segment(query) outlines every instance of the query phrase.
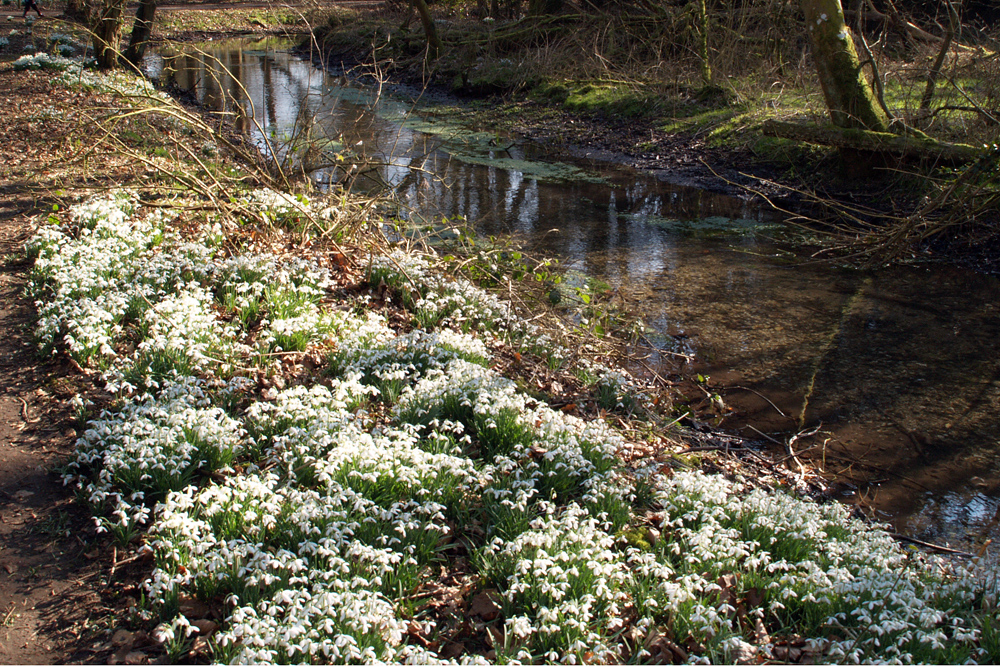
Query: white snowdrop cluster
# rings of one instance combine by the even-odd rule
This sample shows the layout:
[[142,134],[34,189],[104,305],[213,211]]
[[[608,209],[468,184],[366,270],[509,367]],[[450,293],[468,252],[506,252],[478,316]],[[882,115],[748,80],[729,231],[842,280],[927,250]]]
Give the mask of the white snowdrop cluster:
[[148,588],[156,600],[169,600],[188,590],[227,595],[231,611],[227,628],[217,637],[229,661],[245,663],[277,662],[363,662],[392,660],[407,653],[401,642],[404,626],[385,595],[413,585],[420,569],[448,529],[435,502],[398,501],[380,505],[347,487],[330,482],[322,491],[299,490],[282,483],[275,475],[253,476],[171,494],[161,506],[154,531],[158,567]]
[[[121,402],[89,422],[65,477],[96,510],[99,524],[124,542],[146,530],[157,565],[146,585],[148,618],[171,659],[183,660],[198,620],[178,613],[187,598],[213,605],[223,624],[212,640],[214,662],[301,663],[443,662],[426,641],[414,642],[413,602],[447,562],[449,550],[460,544],[483,587],[494,588],[503,612],[494,625],[496,660],[513,663],[642,661],[660,636],[687,648],[689,662],[729,662],[751,651],[761,659],[780,659],[777,642],[793,638],[824,662],[975,662],[996,659],[996,577],[902,551],[887,533],[850,518],[840,505],[821,505],[697,472],[649,474],[652,500],[636,515],[637,484],[618,458],[624,439],[602,421],[588,421],[551,409],[490,368],[489,337],[460,332],[470,322],[488,319],[500,327],[513,311],[477,288],[435,278],[426,259],[399,254],[372,260],[371,283],[392,287],[414,312],[447,313],[428,326],[398,334],[383,317],[331,299],[332,276],[315,264],[256,255],[221,257],[216,229],[181,240],[163,215],[145,213],[129,195],[117,194],[74,207],[67,220],[43,227],[28,246],[37,258],[30,288],[39,309],[38,340],[45,349],[61,348],[86,365],[101,368]],[[285,350],[323,351],[330,360],[329,370],[312,384],[263,391],[241,371]],[[618,397],[630,379],[597,366],[590,371]],[[258,192],[251,199],[284,215],[298,204]],[[419,619],[427,637],[437,631],[432,620]],[[758,625],[770,630],[771,640],[759,639]]]
[[109,503],[109,512],[117,518],[110,525],[129,530],[144,522],[149,511],[140,501],[147,497],[163,497],[167,492],[187,487],[196,473],[210,473],[228,466],[241,451],[242,427],[221,409],[212,406],[201,383],[190,377],[166,384],[158,397],[145,396],[127,403],[115,413],[106,412],[89,423],[87,429],[77,442],[75,459],[66,466],[65,483],[76,486],[88,502],[99,508]]
[[25,51],[31,51],[34,55],[23,55],[12,64],[15,71],[33,70],[66,71],[80,64],[76,60],[60,55],[54,55],[44,52],[35,52],[36,48],[33,44],[25,45]]
[[820,505],[785,494],[744,488],[740,483],[698,473],[680,473],[662,483],[657,493],[666,511],[660,528],[672,538],[659,549],[673,572],[665,571],[670,579],[685,581],[693,596],[686,604],[690,611],[683,621],[691,635],[713,644],[740,634],[732,610],[705,605],[706,593],[721,590],[716,580],[726,572],[734,576],[733,599],[750,592],[761,598],[757,614],[781,625],[793,626],[830,661],[911,663],[935,661],[935,651],[960,649],[973,662],[986,655],[974,646],[980,620],[976,603],[996,604],[997,579],[935,559],[903,552],[887,533],[850,518],[844,506],[837,504]]
[[451,279],[432,272],[427,259],[396,250],[386,256],[373,256],[369,268],[369,280],[374,286],[383,283],[401,291],[404,303],[412,311],[415,323],[420,327],[429,328],[440,325],[457,327],[466,331],[475,324],[485,324],[488,328],[504,329],[518,326],[517,319],[509,304],[464,279]]
[[309,345],[329,340],[331,333],[343,322],[338,312],[325,312],[318,307],[332,282],[328,271],[309,262],[297,259],[278,262],[275,258],[261,255],[242,255],[228,258],[220,263],[217,274],[223,306],[235,311],[236,319],[245,329],[258,324],[262,329],[258,336],[257,347],[263,353],[290,351],[304,351]]
[[622,553],[614,548],[615,540],[587,511],[571,503],[563,512],[533,521],[530,529],[502,546],[496,545],[491,556],[498,565],[499,574],[507,575],[503,584],[505,601],[512,611],[505,621],[506,642],[498,657],[514,663],[533,663],[540,659],[550,662],[595,662],[604,664],[618,662],[622,659],[611,638],[624,627],[623,612],[629,600],[626,587],[629,576]]

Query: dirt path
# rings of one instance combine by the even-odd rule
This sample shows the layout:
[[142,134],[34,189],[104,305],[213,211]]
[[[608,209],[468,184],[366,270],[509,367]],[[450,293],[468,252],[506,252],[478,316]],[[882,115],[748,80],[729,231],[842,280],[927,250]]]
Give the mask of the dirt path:
[[0,206],[0,254],[4,259],[0,277],[0,375],[0,573],[0,662],[8,664],[61,662],[80,658],[77,645],[88,610],[100,602],[94,590],[95,566],[84,555],[88,546],[77,534],[85,518],[52,470],[67,454],[75,435],[63,400],[71,389],[68,381],[60,381],[61,369],[40,363],[32,348],[30,306],[22,296],[28,265],[23,257],[23,243],[30,228],[23,210],[31,205],[6,188]]
[[0,574],[0,664],[45,664],[112,660],[115,608],[122,608],[124,585],[109,580],[113,555],[107,541],[98,538],[86,511],[63,486],[58,471],[72,452],[75,435],[70,399],[91,383],[60,358],[40,359],[33,342],[33,306],[23,293],[31,266],[23,248],[40,214],[51,206],[35,183],[46,165],[57,164],[66,149],[62,135],[50,124],[37,119],[50,106],[66,107],[65,90],[51,86],[45,73],[17,73],[0,69]]

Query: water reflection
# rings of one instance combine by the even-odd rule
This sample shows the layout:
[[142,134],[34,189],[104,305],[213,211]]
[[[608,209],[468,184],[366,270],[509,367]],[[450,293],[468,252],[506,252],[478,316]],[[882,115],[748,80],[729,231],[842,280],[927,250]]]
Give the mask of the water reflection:
[[[564,266],[603,279],[621,292],[677,350],[699,355],[701,371],[712,375],[741,416],[724,422],[731,427],[783,435],[822,423],[827,434],[801,443],[803,458],[857,487],[857,495],[929,539],[950,534],[940,526],[976,527],[1000,539],[996,523],[979,519],[996,511],[1000,465],[1000,282],[955,269],[902,268],[869,275],[785,262],[788,251],[772,239],[782,228],[746,202],[660,182],[654,178],[610,166],[556,161],[533,146],[509,146],[506,139],[468,130],[428,108],[415,116],[404,103],[346,85],[287,53],[260,48],[216,47],[209,53],[175,56],[165,68],[177,86],[192,90],[211,108],[236,114],[259,146],[280,156],[294,154],[296,136],[304,132],[331,151],[350,151],[353,169],[319,169],[317,179],[336,183],[363,173],[362,186],[394,189],[404,211],[427,218],[464,216],[485,233],[517,232],[538,252],[561,257]],[[971,500],[954,500],[952,494],[976,475],[989,481]],[[219,75],[216,61],[229,70]]]

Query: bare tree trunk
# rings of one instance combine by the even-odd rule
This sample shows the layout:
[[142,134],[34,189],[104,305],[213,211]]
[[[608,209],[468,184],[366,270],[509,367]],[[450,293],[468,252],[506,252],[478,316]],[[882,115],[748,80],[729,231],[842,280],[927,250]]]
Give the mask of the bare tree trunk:
[[[962,28],[956,3],[951,0],[946,0],[949,17],[948,29],[936,59],[928,75],[926,86],[920,102],[920,112],[928,112],[935,90],[936,84],[946,57],[957,32]],[[959,5],[962,0],[958,0]]]
[[429,10],[426,0],[411,0],[419,15],[427,38],[428,50],[428,58],[435,61],[443,48],[443,44],[437,32],[436,26]]
[[123,26],[123,13],[126,0],[104,0],[97,9],[98,13],[92,39],[98,67],[102,69],[114,69],[118,64],[119,52]]
[[140,0],[131,34],[129,45],[124,55],[126,60],[134,66],[138,68],[144,55],[145,49],[151,35],[156,7],[156,0]]
[[834,125],[845,128],[860,128],[877,131],[887,131],[889,124],[888,117],[878,104],[871,87],[863,75],[858,56],[851,36],[845,24],[843,11],[839,0],[800,0],[813,48],[813,57],[824,96]]
[[72,20],[80,22],[88,26],[91,22],[91,18],[92,8],[91,3],[86,0],[68,0],[64,14]]
[[709,19],[706,0],[697,0],[696,5],[696,9],[698,14],[699,30],[699,39],[698,48],[700,63],[700,73],[704,86],[710,86],[712,81],[712,74],[709,59],[708,41],[709,31]]

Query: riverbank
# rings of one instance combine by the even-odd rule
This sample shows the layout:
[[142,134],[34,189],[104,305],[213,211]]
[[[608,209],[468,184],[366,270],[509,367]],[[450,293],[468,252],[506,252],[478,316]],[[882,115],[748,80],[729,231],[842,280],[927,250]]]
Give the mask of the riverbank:
[[[10,352],[18,374],[4,404],[9,423],[26,425],[4,485],[11,544],[24,545],[6,558],[3,600],[29,599],[4,611],[5,648],[48,646],[52,652],[13,654],[9,662],[80,660],[142,662],[167,654],[171,660],[282,659],[333,661],[345,645],[366,659],[551,658],[549,651],[587,659],[677,659],[697,653],[713,659],[800,659],[877,650],[871,639],[908,613],[889,602],[870,625],[854,602],[888,598],[885,587],[910,586],[929,614],[945,603],[949,618],[968,617],[969,626],[931,624],[902,650],[927,661],[961,660],[963,655],[921,652],[941,639],[981,660],[995,660],[991,619],[968,614],[967,602],[991,603],[993,592],[960,574],[955,602],[943,600],[917,558],[904,555],[891,540],[841,513],[763,489],[799,481],[798,474],[752,475],[749,482],[703,475],[699,470],[736,473],[731,459],[712,457],[662,438],[663,430],[627,420],[637,406],[667,402],[610,369],[591,366],[556,340],[543,340],[501,301],[424,258],[348,243],[343,233],[328,233],[340,246],[323,245],[316,231],[374,228],[342,202],[310,202],[264,190],[217,155],[228,150],[183,122],[115,123],[137,104],[88,78],[59,82],[53,72],[5,72],[4,216],[11,234],[10,286],[27,285],[45,315],[34,336],[54,366],[37,366],[22,352],[32,327],[24,301]],[[65,479],[89,500],[105,536],[52,498],[66,500],[58,477],[28,466],[47,450],[74,459]],[[545,549],[567,563],[571,581],[541,581],[573,592],[545,600],[519,572],[540,572]],[[861,585],[857,597],[813,600],[838,586],[824,559],[836,551]],[[849,620],[805,619],[795,596],[812,608],[842,605]],[[766,524],[774,558],[758,550],[763,536],[750,533],[719,542],[729,531]],[[43,596],[66,603],[66,585],[78,581],[88,595],[54,613]],[[81,616],[59,643],[34,642],[66,623],[69,608]],[[722,545],[752,555],[748,563],[717,556]],[[113,128],[104,144],[86,140],[94,126]],[[33,266],[17,248],[36,232]],[[733,445],[708,436],[690,444],[723,450]],[[585,612],[594,622],[577,638],[570,627]],[[772,581],[752,578],[767,564],[781,574]],[[371,519],[382,529],[368,534],[354,525]],[[226,198],[213,191],[208,173],[225,185]],[[158,469],[179,466],[151,479],[135,471]],[[265,605],[274,610],[275,624],[256,615]],[[126,447],[129,433],[152,449]],[[50,577],[56,562],[76,567]],[[50,425],[73,427],[53,439]],[[504,267],[476,264],[488,276]],[[674,548],[698,561],[678,562]]]
[[[842,252],[820,252],[836,262],[853,255],[878,265],[891,255],[896,261],[947,261],[994,274],[998,268],[995,214],[977,208],[981,192],[973,191],[930,210],[920,210],[920,201],[946,190],[954,170],[934,168],[932,159],[908,162],[885,154],[876,159],[855,159],[850,152],[765,135],[764,121],[782,119],[820,125],[828,115],[805,46],[805,33],[796,12],[780,11],[762,24],[740,14],[712,17],[721,33],[711,56],[721,62],[710,85],[701,80],[685,12],[638,10],[627,18],[595,11],[504,20],[478,19],[470,5],[434,10],[445,49],[436,61],[425,60],[425,38],[412,13],[390,10],[336,10],[315,31],[320,56],[333,68],[371,73],[373,65],[383,84],[404,83],[424,99],[456,99],[476,127],[511,133],[552,146],[563,146],[575,155],[625,164],[649,171],[670,182],[752,199],[769,205],[816,231],[831,232]],[[917,124],[920,75],[910,63],[922,55],[888,47],[878,66],[887,78],[886,101],[900,119]],[[946,140],[981,145],[997,142],[993,122],[958,110],[961,87],[939,92],[932,134]],[[904,252],[885,249],[900,220],[913,213],[931,233],[915,236]],[[977,58],[955,57],[956,76],[971,83],[993,80]],[[978,32],[978,48],[989,54],[990,35]],[[727,21],[749,31],[742,42],[733,36],[739,34]],[[671,23],[679,21],[680,35],[670,32]]]

